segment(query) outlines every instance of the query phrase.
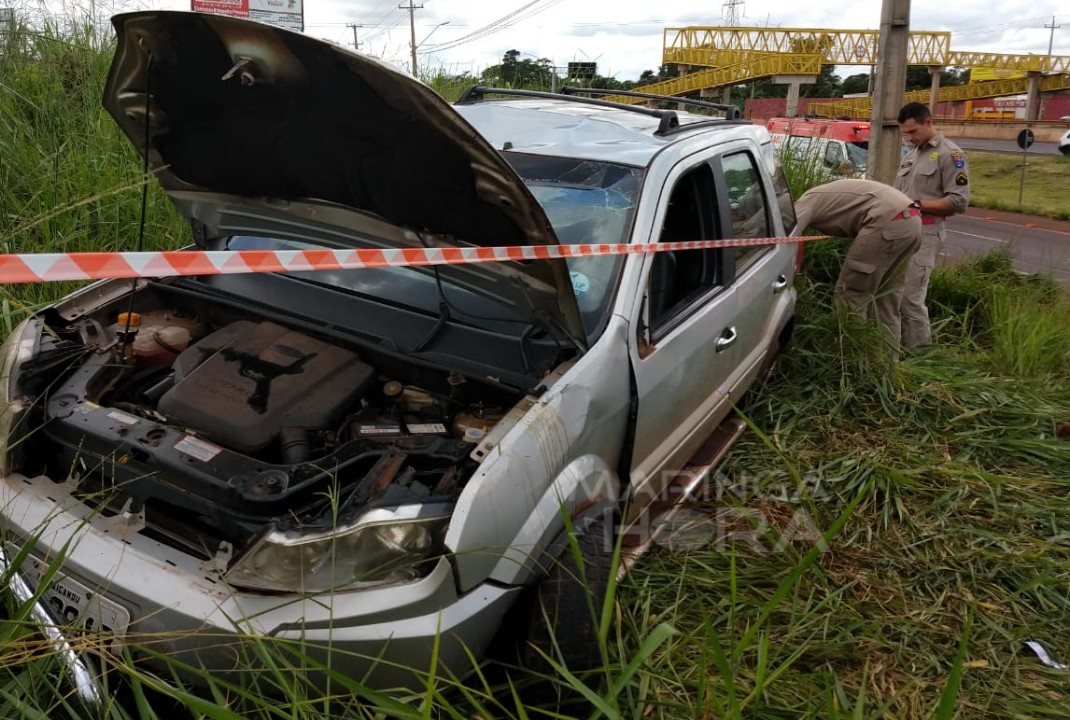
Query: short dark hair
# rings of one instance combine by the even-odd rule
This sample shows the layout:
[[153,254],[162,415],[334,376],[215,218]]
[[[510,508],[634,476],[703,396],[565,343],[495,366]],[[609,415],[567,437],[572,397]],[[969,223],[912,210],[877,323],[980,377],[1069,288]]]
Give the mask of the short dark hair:
[[931,114],[929,109],[925,104],[918,102],[912,102],[903,106],[899,112],[897,121],[900,125],[908,119],[912,119],[917,123],[922,123],[931,118]]

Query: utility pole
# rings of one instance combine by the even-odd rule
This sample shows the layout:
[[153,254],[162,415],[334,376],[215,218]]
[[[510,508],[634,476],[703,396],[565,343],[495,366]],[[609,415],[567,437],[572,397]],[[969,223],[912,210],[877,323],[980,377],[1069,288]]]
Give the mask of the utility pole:
[[744,5],[744,0],[726,0],[722,7],[726,9],[725,20],[727,26],[735,27],[740,25],[740,16],[738,8]]
[[361,43],[358,40],[358,29],[363,27],[363,25],[358,23],[347,23],[347,27],[351,28],[353,32],[353,41],[354,49],[359,51]]
[[410,17],[410,44],[412,72],[413,77],[418,77],[418,69],[416,49],[415,28],[414,16],[415,10],[423,8],[423,5],[414,5],[413,0],[408,0],[408,4],[399,4],[399,9],[408,10]]
[[1048,52],[1048,56],[1051,56],[1053,48],[1054,30],[1060,28],[1061,26],[1056,24],[1056,18],[1057,17],[1053,16],[1051,25],[1045,24],[1045,28],[1051,30],[1050,34]]
[[876,78],[873,96],[871,127],[878,132],[871,132],[867,173],[868,178],[887,184],[893,183],[900,160],[901,135],[896,117],[904,99],[909,37],[910,0],[883,0],[877,52]]

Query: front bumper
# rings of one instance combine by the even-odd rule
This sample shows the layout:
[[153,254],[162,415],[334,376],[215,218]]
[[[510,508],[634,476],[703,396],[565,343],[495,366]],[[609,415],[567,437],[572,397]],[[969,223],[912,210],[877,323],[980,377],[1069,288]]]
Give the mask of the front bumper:
[[91,662],[83,653],[76,652],[65,636],[60,625],[48,607],[39,597],[35,597],[34,590],[17,569],[12,567],[5,551],[0,546],[0,576],[6,577],[8,588],[20,604],[30,603],[29,617],[49,641],[63,666],[67,678],[72,684],[79,700],[90,709],[97,709],[101,707],[103,694]]
[[[203,684],[205,675],[218,676],[245,671],[255,678],[257,650],[250,651],[250,638],[261,651],[265,640],[276,638],[291,651],[375,688],[419,687],[430,669],[433,648],[437,645],[438,671],[461,678],[473,670],[469,654],[480,657],[521,589],[485,584],[459,595],[450,561],[443,557],[427,577],[402,585],[322,595],[270,595],[241,592],[225,585],[216,562],[203,562],[140,533],[138,518],[119,515],[105,518],[70,495],[71,485],[13,474],[0,479],[0,523],[8,539],[16,544],[34,538],[33,556],[46,563],[65,551],[61,575],[97,592],[130,612],[130,626],[114,630],[136,658],[144,654],[178,660],[174,667],[190,682]],[[47,615],[37,620],[46,632],[56,631],[57,642],[64,642],[57,623]],[[71,667],[89,667],[87,662],[71,655]],[[181,664],[198,670],[183,672]],[[319,685],[314,670],[309,679]]]

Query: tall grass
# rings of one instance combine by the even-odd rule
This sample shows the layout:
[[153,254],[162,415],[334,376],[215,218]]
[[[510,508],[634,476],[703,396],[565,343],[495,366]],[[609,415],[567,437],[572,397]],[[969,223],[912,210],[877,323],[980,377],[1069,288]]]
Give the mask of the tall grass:
[[[671,534],[627,576],[601,614],[603,668],[583,675],[557,663],[545,678],[480,666],[468,679],[426,675],[423,691],[382,693],[320,665],[309,648],[250,637],[245,682],[188,667],[197,690],[165,672],[153,674],[132,658],[146,656],[177,672],[178,664],[141,637],[125,658],[109,658],[108,718],[532,718],[536,717],[679,718],[1066,718],[1070,699],[1065,673],[1043,666],[1021,643],[1037,639],[1058,659],[1070,662],[1070,442],[1058,436],[1059,425],[1070,421],[1070,307],[1051,281],[1014,274],[1005,252],[934,273],[930,295],[939,349],[927,356],[892,362],[870,326],[853,326],[834,312],[832,289],[846,243],[832,239],[812,244],[800,279],[796,339],[781,360],[778,376],[740,403],[750,428]],[[138,225],[139,160],[98,105],[109,49],[92,34],[21,22],[18,38],[0,57],[0,234],[7,250],[114,249],[130,247]],[[25,622],[25,608],[9,602],[0,630],[0,717],[82,719],[50,651]],[[154,247],[183,245],[186,231],[153,187],[147,238]],[[44,285],[4,289],[3,316],[8,324],[28,306],[56,297],[65,287]],[[561,709],[556,701],[533,703],[527,689],[538,680],[572,699]],[[307,678],[310,669],[331,677],[328,696]],[[815,180],[792,168],[796,195]]]
[[[0,49],[0,252],[54,252],[134,249],[139,223],[142,179],[141,164],[132,146],[101,106],[101,92],[111,56],[110,41],[88,22],[64,21],[61,26],[50,16],[31,24],[20,14]],[[189,242],[189,234],[157,186],[150,183],[145,249],[179,247]],[[18,300],[26,305],[56,298],[72,286],[39,285],[20,288]]]

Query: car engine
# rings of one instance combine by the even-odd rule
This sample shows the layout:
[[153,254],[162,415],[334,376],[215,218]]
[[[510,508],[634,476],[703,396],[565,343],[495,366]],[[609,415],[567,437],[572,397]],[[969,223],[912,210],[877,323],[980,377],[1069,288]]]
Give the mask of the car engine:
[[75,495],[106,514],[143,513],[147,532],[159,540],[208,559],[224,541],[237,549],[267,529],[328,528],[370,507],[453,500],[479,463],[472,451],[523,394],[383,353],[348,347],[306,329],[217,309],[210,305],[177,307],[160,298],[133,316],[110,310],[43,333],[40,352],[22,380],[40,418],[25,440],[24,463],[58,481],[76,484]]
[[363,396],[374,377],[374,370],[353,353],[269,322],[237,321],[218,330],[179,354],[172,365],[174,386],[159,399],[158,410],[176,424],[192,428],[228,447],[245,452],[256,452],[277,439],[284,428],[321,429],[328,427],[353,400]]

